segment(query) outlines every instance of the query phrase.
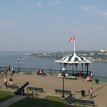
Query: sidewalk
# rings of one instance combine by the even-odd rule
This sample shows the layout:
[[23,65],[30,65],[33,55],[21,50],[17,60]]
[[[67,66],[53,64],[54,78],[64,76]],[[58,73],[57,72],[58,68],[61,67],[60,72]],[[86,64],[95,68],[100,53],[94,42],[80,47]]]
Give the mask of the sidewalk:
[[13,104],[27,97],[25,96],[18,95],[16,96],[11,98],[1,103],[0,102],[0,107],[8,107]]

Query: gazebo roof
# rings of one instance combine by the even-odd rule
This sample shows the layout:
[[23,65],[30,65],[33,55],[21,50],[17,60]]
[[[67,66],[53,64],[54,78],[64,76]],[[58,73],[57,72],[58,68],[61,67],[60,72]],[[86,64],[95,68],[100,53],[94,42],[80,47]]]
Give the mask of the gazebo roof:
[[66,56],[59,60],[55,60],[55,62],[62,63],[71,64],[73,64],[84,63],[82,64],[86,63],[90,63],[92,62],[87,59],[87,58],[80,56],[78,56],[74,51],[74,54],[69,54],[71,55]]

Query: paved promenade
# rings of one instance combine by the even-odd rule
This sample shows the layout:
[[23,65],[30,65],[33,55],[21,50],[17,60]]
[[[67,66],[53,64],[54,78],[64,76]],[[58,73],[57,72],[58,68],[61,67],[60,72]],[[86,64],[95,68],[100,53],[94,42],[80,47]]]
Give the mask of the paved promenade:
[[[91,100],[94,100],[96,107],[107,107],[107,83],[101,83],[97,84],[93,82],[95,81],[90,82],[86,82],[85,79],[81,78],[77,78],[77,80],[64,79],[66,80],[64,81],[65,85],[64,88],[67,90],[71,90],[72,93],[75,98],[80,99],[82,97],[81,94],[81,90],[85,90],[86,94],[86,96],[81,99]],[[45,92],[46,93],[41,93],[41,95],[54,95],[61,96],[57,94],[56,95],[55,90],[56,88],[61,89],[62,89],[62,78],[58,78],[58,77],[59,76],[55,75],[39,76],[35,73],[31,75],[28,75],[21,73],[17,74],[16,73],[14,77],[13,75],[13,84],[15,84],[19,86],[19,87],[23,85],[24,83],[29,82],[29,85],[27,86],[36,87],[43,88]],[[92,87],[94,92],[93,94],[93,98],[91,99],[89,99],[88,92],[91,86]],[[15,99],[19,99],[20,100],[24,98],[24,96],[19,96],[15,97],[11,99],[9,99],[12,103],[16,101],[18,101]],[[0,82],[1,85],[4,78],[0,78],[0,79],[1,84]],[[10,90],[5,88],[0,88],[3,90]],[[9,80],[9,76],[8,75],[7,80]],[[4,107],[6,106],[1,106],[0,104],[0,107]],[[13,99],[13,102],[12,101]]]

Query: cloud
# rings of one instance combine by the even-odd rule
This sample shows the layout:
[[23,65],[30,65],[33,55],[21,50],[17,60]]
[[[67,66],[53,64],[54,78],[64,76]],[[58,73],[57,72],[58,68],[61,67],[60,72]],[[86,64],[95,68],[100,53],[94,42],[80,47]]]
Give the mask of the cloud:
[[32,6],[37,7],[50,6],[52,6],[60,4],[60,1],[51,1],[46,3],[45,1],[45,3],[39,2],[32,4]]
[[103,10],[94,5],[90,6],[83,6],[81,7],[83,11],[90,12],[98,15],[107,16],[107,10]]
[[54,1],[54,4],[60,4],[60,1]]
[[107,11],[105,11],[101,13],[103,16],[107,16]]
[[92,5],[94,6],[82,7],[84,6],[81,7],[83,11],[91,11],[96,9],[96,6]]
[[48,2],[48,6],[52,6],[60,4],[60,1],[52,1],[54,2],[50,1],[52,2]]
[[32,4],[32,6],[41,7],[43,7],[43,3],[37,2],[39,3]]

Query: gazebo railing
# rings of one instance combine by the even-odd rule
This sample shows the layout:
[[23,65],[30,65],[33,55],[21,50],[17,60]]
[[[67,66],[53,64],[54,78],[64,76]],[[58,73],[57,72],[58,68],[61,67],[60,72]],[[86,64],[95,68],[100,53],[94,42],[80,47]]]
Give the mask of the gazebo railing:
[[74,70],[66,70],[66,72],[75,76],[79,76],[86,77],[88,75],[90,75],[91,71],[90,72],[89,70],[87,75],[87,71]]

